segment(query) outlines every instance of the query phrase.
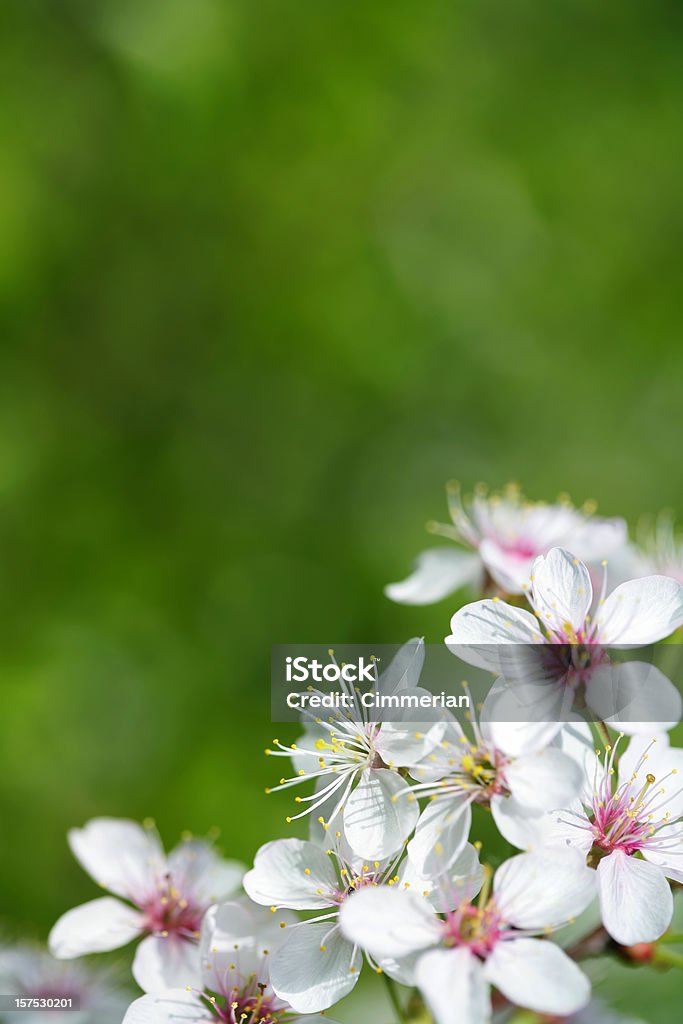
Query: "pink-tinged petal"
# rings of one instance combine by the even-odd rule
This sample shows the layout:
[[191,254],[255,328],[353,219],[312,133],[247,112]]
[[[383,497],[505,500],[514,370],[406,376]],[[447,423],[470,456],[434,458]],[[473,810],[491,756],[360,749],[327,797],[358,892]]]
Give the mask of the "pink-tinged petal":
[[254,868],[245,875],[243,885],[249,897],[257,903],[267,906],[273,905],[296,909],[319,909],[329,906],[331,901],[330,895],[337,892],[338,884],[333,864],[322,848],[311,842],[293,838],[271,841],[261,847],[256,855]]
[[72,852],[81,865],[100,886],[109,891],[138,903],[154,892],[156,877],[164,872],[166,863],[163,850],[154,832],[144,828],[135,822],[123,819],[97,818],[90,821],[82,828],[69,830],[68,839]]
[[616,851],[600,861],[597,871],[598,888],[603,922],[608,933],[619,943],[625,945],[654,941],[664,933],[670,924],[673,912],[673,899],[669,885],[662,870],[658,866]]
[[502,590],[509,594],[521,594],[529,583],[534,557],[521,555],[501,548],[493,539],[485,538],[479,546],[479,555],[485,567],[489,574]]
[[344,811],[344,828],[347,840],[355,853],[362,857],[382,860],[397,852],[415,827],[419,814],[419,807],[401,776],[387,769],[365,770],[359,783],[349,796]]
[[646,662],[626,662],[618,664],[605,664],[594,670],[586,684],[586,702],[595,715],[609,725],[629,733],[650,733],[668,730],[678,724],[683,714],[683,703],[680,693],[669,679],[655,666]]
[[105,952],[124,946],[142,932],[142,918],[139,913],[118,900],[110,897],[102,897],[67,911],[54,925],[49,936],[48,942],[51,954],[60,959],[70,959],[94,952]]
[[444,639],[449,650],[468,664],[494,671],[500,671],[500,660],[499,645],[519,644],[524,645],[540,643],[543,639],[537,619],[529,612],[495,599],[488,599],[467,605],[456,612],[451,619],[451,634]]
[[402,581],[385,586],[385,595],[395,602],[410,605],[425,605],[439,601],[463,586],[476,584],[481,575],[481,564],[478,555],[448,547],[429,549],[421,554],[416,561],[413,573]]
[[164,936],[151,935],[144,939],[137,948],[132,967],[133,976],[138,984],[145,992],[155,994],[162,993],[173,987],[200,987],[202,982],[199,945],[174,935]]
[[623,583],[610,593],[596,615],[597,631],[602,645],[625,646],[642,646],[662,640],[683,625],[683,587],[673,578],[657,575],[653,575]]
[[586,866],[585,859],[575,850],[558,847],[553,849],[518,855],[504,862],[494,876],[494,891],[497,905],[506,921],[519,928],[542,929],[556,927],[581,913],[595,896],[595,873]]
[[176,1022],[203,1022],[209,1024],[216,1019],[205,1001],[200,1000],[198,993],[176,988],[158,995],[146,995],[134,1001],[127,1010],[122,1024],[174,1024]]
[[593,593],[590,575],[585,565],[573,554],[565,549],[557,547],[550,550],[547,555],[538,558],[533,565],[533,598],[535,609],[541,622],[552,630],[566,636],[571,632],[578,633],[583,627],[592,603]]
[[448,950],[438,949],[425,953],[418,962],[415,974],[417,984],[423,995],[436,1024],[487,1024],[491,1017],[491,1007],[489,989],[481,962],[465,948]]
[[665,876],[673,881],[683,884],[683,829],[679,821],[674,824],[665,826],[658,830],[657,835],[658,845],[643,850],[643,856],[651,863],[655,865],[663,872]]
[[339,928],[332,930],[334,921],[314,924],[305,924],[292,930],[287,939],[273,957],[271,963],[271,983],[275,992],[299,1013],[316,1013],[326,1009],[349,993],[356,984],[362,964],[361,953],[354,953],[354,945],[342,936]]
[[578,1011],[589,1002],[591,988],[589,980],[572,960],[557,946],[550,942],[532,938],[521,938],[499,942],[486,962],[484,969],[486,977],[509,1000],[516,1005],[533,1010],[539,1013],[566,1016]]

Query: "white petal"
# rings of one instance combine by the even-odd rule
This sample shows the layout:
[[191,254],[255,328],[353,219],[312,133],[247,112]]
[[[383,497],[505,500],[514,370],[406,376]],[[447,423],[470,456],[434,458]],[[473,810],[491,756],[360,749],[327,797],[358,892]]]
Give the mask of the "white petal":
[[423,638],[412,638],[400,647],[380,676],[376,688],[377,692],[383,695],[392,695],[414,689],[418,684],[425,657],[425,647]]
[[520,938],[499,942],[486,962],[484,970],[487,979],[514,1004],[540,1013],[565,1016],[573,1013],[582,1008],[590,999],[590,982],[574,962],[557,946],[550,942],[531,938]]
[[649,733],[673,728],[680,720],[683,713],[683,704],[680,693],[673,684],[656,666],[643,662],[627,662],[613,665],[606,664],[593,671],[586,685],[586,701],[596,716],[611,725],[625,730]]
[[344,810],[344,824],[346,837],[352,848],[359,856],[381,860],[390,856],[398,851],[415,826],[419,813],[417,801],[409,798],[409,790],[401,776],[387,769],[365,770],[360,782],[350,795]]
[[417,559],[413,573],[401,582],[389,584],[385,588],[386,596],[399,603],[411,605],[424,605],[439,601],[466,584],[475,584],[481,574],[480,561],[477,555],[452,548],[443,547],[430,549],[422,553]]
[[528,584],[534,559],[506,551],[490,538],[484,538],[479,547],[479,555],[489,574],[502,590],[510,594],[520,594]]
[[408,856],[404,859],[397,872],[399,880],[396,885],[399,890],[407,888],[425,897],[436,911],[441,913],[454,908],[465,898],[472,900],[480,890],[483,882],[483,871],[479,861],[478,852],[472,844],[466,843],[447,872],[438,876],[424,875],[419,872]]
[[139,904],[153,890],[155,877],[165,870],[165,857],[156,835],[135,822],[123,819],[97,818],[88,822],[84,827],[69,830],[68,841],[74,855],[81,865],[100,886],[117,895],[128,898]]
[[235,861],[223,860],[211,843],[200,839],[190,839],[183,842],[171,852],[168,858],[168,869],[171,874],[173,883],[182,893],[193,895],[200,903],[205,905],[226,899],[238,890],[246,869],[243,865]]
[[384,885],[360,889],[343,902],[339,919],[343,934],[375,958],[401,958],[435,944],[439,939],[441,932],[440,924],[427,898],[404,889]]
[[407,847],[408,856],[420,874],[437,876],[450,868],[462,850],[468,838],[471,825],[471,798],[466,796],[431,801],[420,816],[414,835]]
[[[442,740],[447,723],[442,719],[443,713],[439,708],[405,708],[398,712],[403,720],[382,722],[381,728],[373,744],[385,763],[391,767],[411,767],[429,755]],[[426,690],[419,688],[411,692],[416,696],[433,696]],[[430,719],[436,723],[430,726]]]
[[546,811],[566,806],[571,800],[579,794],[583,780],[583,774],[578,764],[570,757],[558,749],[549,747],[534,754],[519,757],[511,762],[505,769],[506,782],[513,798],[521,805],[536,811]]
[[[625,520],[621,518],[605,518],[593,516],[582,521],[578,521],[565,539],[566,547],[573,551],[583,560],[589,562],[599,562],[612,556],[616,553],[621,554],[624,547],[628,541],[628,529]],[[612,563],[610,562],[610,578],[612,578]]]
[[481,963],[465,948],[449,950],[432,950],[421,956],[416,969],[416,981],[437,1024],[486,1024],[491,1018],[491,1006],[489,992]]
[[202,1021],[211,1022],[215,1019],[205,1003],[201,1002],[196,992],[188,992],[184,989],[176,988],[158,995],[146,995],[134,1001],[127,1010],[122,1024],[173,1024],[177,1021],[197,1022]]
[[575,632],[581,630],[592,603],[593,594],[590,576],[585,564],[564,548],[555,547],[536,560],[533,567],[533,598],[536,611],[542,623],[557,632],[566,635],[569,627]]
[[139,913],[116,899],[109,897],[103,897],[79,906],[65,913],[54,925],[49,936],[49,948],[53,956],[62,959],[70,959],[90,953],[110,951],[126,944],[142,932],[142,918]]
[[173,935],[166,937],[151,935],[144,939],[137,948],[132,967],[133,976],[143,991],[150,993],[161,993],[171,988],[188,986],[199,987],[201,983],[201,969],[199,945]]
[[531,644],[543,642],[538,620],[529,612],[496,600],[488,599],[467,605],[456,612],[451,619],[451,634],[445,638],[446,645],[458,657],[469,664],[494,671],[498,671],[500,663],[498,645],[511,644]]
[[656,846],[646,848],[643,852],[643,856],[650,862],[658,866],[667,878],[683,884],[683,827],[679,821],[672,825],[665,826],[657,831],[657,840],[661,845],[661,849]]
[[330,921],[316,924],[305,924],[292,930],[287,940],[274,955],[271,964],[271,983],[275,992],[299,1013],[313,1013],[326,1009],[349,993],[357,981],[362,961],[359,953],[354,957],[354,945],[344,938],[337,927],[330,935]]
[[589,904],[595,893],[595,873],[586,866],[584,859],[577,851],[558,847],[551,850],[518,855],[504,862],[495,874],[494,883],[496,902],[505,920],[519,928],[537,928],[556,927],[582,912]]
[[602,644],[641,646],[656,642],[668,636],[683,624],[683,589],[677,581],[669,577],[654,575],[621,584],[609,594],[596,616],[599,637]]
[[603,923],[609,934],[619,943],[625,945],[653,941],[660,937],[669,926],[673,912],[673,899],[669,885],[660,867],[616,851],[600,861],[597,871],[598,887]]
[[552,815],[545,813],[539,814],[520,804],[511,796],[493,795],[490,802],[492,816],[498,830],[505,839],[514,846],[523,851],[535,851],[548,845],[548,837],[552,830]]
[[338,887],[336,874],[330,859],[324,851],[314,843],[294,838],[288,838],[267,843],[257,852],[253,869],[246,874],[243,881],[244,888],[251,899],[260,904],[282,906],[294,909],[314,909],[329,906],[331,902],[330,894],[336,893]]

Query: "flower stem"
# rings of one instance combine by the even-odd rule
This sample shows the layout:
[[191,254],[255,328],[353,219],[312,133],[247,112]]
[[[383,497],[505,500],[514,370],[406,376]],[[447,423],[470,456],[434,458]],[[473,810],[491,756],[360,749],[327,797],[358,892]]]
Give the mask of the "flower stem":
[[605,747],[611,747],[612,742],[609,731],[604,721],[600,720],[596,720],[595,724],[598,732]]
[[659,946],[658,946],[652,962],[659,964],[665,964],[670,966],[683,967],[683,956],[669,949]]
[[400,1001],[394,981],[388,975],[383,974],[389,997],[398,1020],[402,1024],[407,1024],[408,1019]]

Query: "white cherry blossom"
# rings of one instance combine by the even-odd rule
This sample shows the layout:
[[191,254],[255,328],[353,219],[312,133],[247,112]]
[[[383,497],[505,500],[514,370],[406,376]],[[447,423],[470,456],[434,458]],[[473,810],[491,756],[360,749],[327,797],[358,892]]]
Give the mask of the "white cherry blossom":
[[[444,716],[435,712],[435,723],[414,723],[416,711],[406,707],[402,720],[377,722],[367,717],[358,720],[349,713],[338,712],[326,719],[316,717],[304,736],[289,747],[276,739],[266,753],[271,756],[292,757],[296,770],[295,776],[281,778],[279,785],[267,788],[267,793],[299,786],[312,780],[316,786],[312,795],[294,797],[302,809],[287,819],[288,823],[309,814],[322,824],[339,826],[342,820],[346,838],[360,857],[383,859],[399,851],[419,817],[417,805],[397,797],[408,787],[397,769],[415,763],[438,743],[445,727]],[[376,680],[375,689],[380,697],[408,691],[417,697],[428,693],[417,685],[424,660],[424,641],[413,639],[401,647],[386,671]]]
[[[434,879],[418,874],[406,858],[399,864],[400,856],[389,861],[364,861],[353,854],[340,832],[332,841],[334,845],[326,850],[313,842],[296,839],[282,839],[267,844],[258,851],[253,869],[244,877],[244,889],[256,903],[270,907],[273,914],[282,909],[318,912],[313,917],[293,925],[280,921],[287,937],[271,960],[271,980],[275,992],[299,1012],[310,1013],[324,1010],[349,993],[357,982],[362,960],[358,945],[344,937],[339,926],[339,911],[366,889],[393,889],[414,890],[438,907],[442,906],[440,891]],[[477,876],[477,855],[472,847],[465,847],[452,867],[452,877]],[[389,953],[371,966],[407,983],[411,977],[406,966],[396,964]]]
[[535,558],[560,545],[569,547],[589,562],[598,562],[622,548],[628,538],[624,519],[607,519],[595,517],[589,504],[578,510],[567,499],[551,504],[526,501],[516,485],[510,485],[500,494],[490,494],[481,486],[471,499],[462,500],[458,484],[448,487],[448,501],[452,524],[430,524],[431,531],[455,541],[458,547],[429,548],[418,557],[414,572],[406,580],[386,586],[385,592],[389,598],[399,603],[417,605],[433,603],[466,585],[481,593],[492,586],[507,594],[522,594]]
[[244,869],[243,865],[222,859],[209,841],[187,838],[169,854],[165,854],[155,830],[124,819],[95,818],[82,828],[70,830],[68,837],[72,852],[81,865],[99,885],[120,898],[101,897],[66,912],[54,925],[49,936],[50,951],[58,958],[71,959],[88,953],[110,951],[142,936],[133,961],[133,976],[144,991],[160,991],[178,984],[194,984],[199,976],[198,946],[202,917],[212,904],[233,894],[239,887]]
[[611,593],[594,596],[590,574],[585,564],[564,548],[555,548],[535,561],[526,595],[534,613],[493,598],[467,605],[454,614],[446,644],[453,653],[466,662],[501,674],[486,703],[487,716],[493,721],[522,723],[533,720],[527,728],[518,729],[520,746],[532,744],[539,737],[542,746],[567,720],[579,686],[585,691],[585,701],[596,716],[630,732],[672,727],[681,717],[681,694],[654,664],[636,661],[616,663],[610,658],[610,648],[642,647],[667,637],[683,623],[683,586],[666,576],[650,576],[620,584]]
[[341,910],[341,931],[375,958],[388,957],[413,963],[416,982],[437,1024],[484,1024],[491,1019],[490,985],[494,985],[512,1003],[543,1013],[565,1016],[587,1004],[591,989],[587,978],[560,948],[552,943],[539,938],[581,912],[594,896],[594,881],[582,858],[571,850],[559,850],[550,855],[523,854],[506,861],[494,875],[492,896],[483,891],[477,904],[472,902],[475,891],[467,891],[452,911],[437,916],[428,902],[417,893],[380,888],[361,892]]

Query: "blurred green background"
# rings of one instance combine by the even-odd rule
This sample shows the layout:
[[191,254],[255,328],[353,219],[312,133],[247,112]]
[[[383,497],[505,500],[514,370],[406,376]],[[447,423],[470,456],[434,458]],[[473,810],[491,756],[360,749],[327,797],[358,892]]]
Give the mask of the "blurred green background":
[[[678,436],[681,419],[683,8],[679,2],[617,4],[426,0],[418,4],[248,0],[5,0],[0,9],[2,76],[0,119],[0,600],[1,604],[0,847],[4,932],[42,936],[62,910],[96,893],[65,847],[65,831],[95,815],[154,816],[169,843],[182,830],[220,826],[226,853],[249,860],[260,843],[282,833],[288,795],[264,797],[274,767],[261,753],[269,740],[269,645],[274,642],[400,641],[419,633],[436,642],[445,634],[451,603],[413,610],[389,604],[382,584],[402,577],[425,542],[424,521],[445,515],[442,482],[520,479],[531,497],[596,498],[603,513],[639,514],[683,505]],[[667,1018],[666,980],[642,971],[628,1004],[652,1021]]]

